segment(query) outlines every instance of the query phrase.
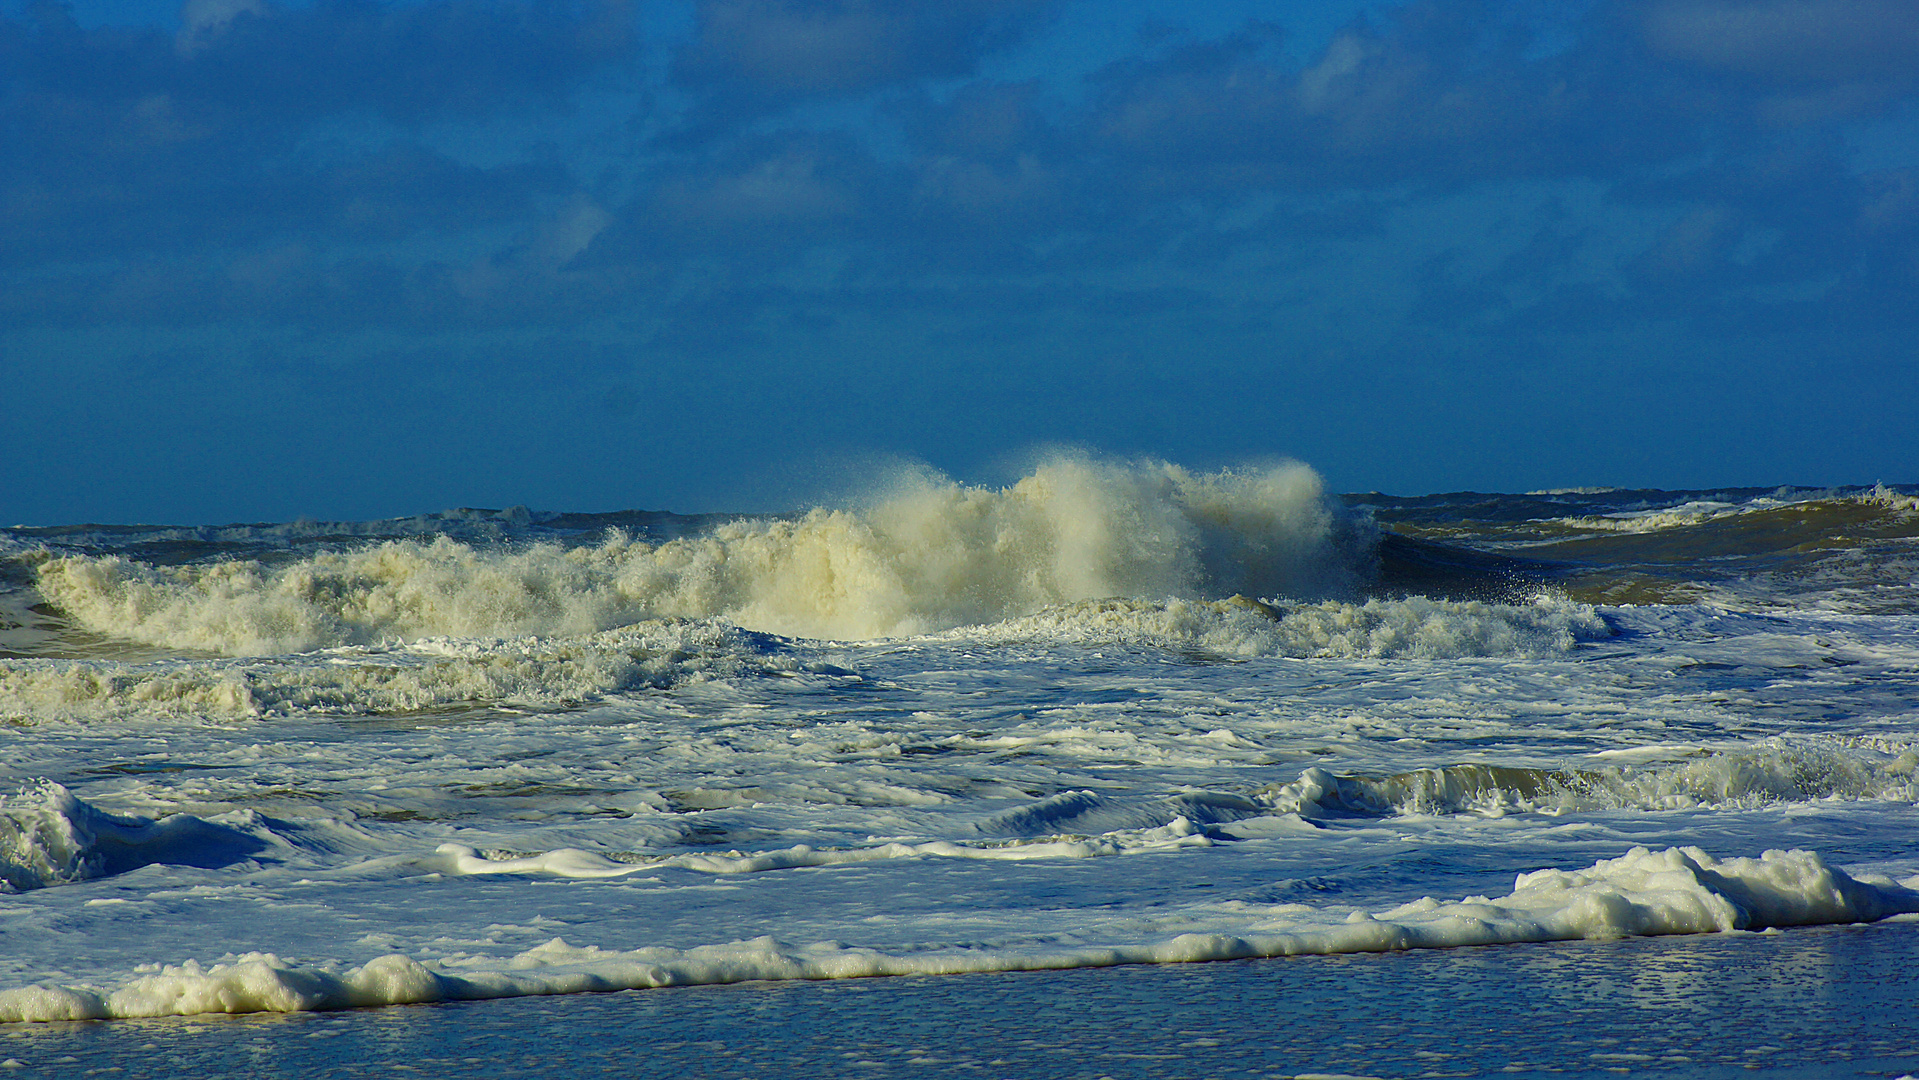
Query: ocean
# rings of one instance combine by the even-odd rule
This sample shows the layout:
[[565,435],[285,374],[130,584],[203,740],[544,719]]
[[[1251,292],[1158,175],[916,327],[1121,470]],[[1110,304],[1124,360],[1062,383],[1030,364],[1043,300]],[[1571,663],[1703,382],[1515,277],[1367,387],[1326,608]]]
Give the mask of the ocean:
[[[1869,924],[1843,939],[1911,955],[1919,895],[1919,489],[1906,486],[1333,496],[1299,463],[1215,472],[1059,455],[1003,489],[902,474],[847,506],[763,516],[465,510],[374,522],[14,527],[0,537],[0,1022],[62,1022],[545,998],[540,1016],[619,1028],[585,992],[902,976],[858,985],[898,1005],[934,986],[1141,987],[1112,967],[1240,960],[1204,971],[1273,971],[1257,958],[1370,956],[1362,971],[1389,1017],[1395,980],[1523,943],[1561,959],[1650,937],[1740,943],[1738,968],[1799,954],[1809,927]],[[654,1002],[716,1000],[708,990],[649,990]],[[1913,1048],[1884,1043],[1872,1058],[1883,1072]]]

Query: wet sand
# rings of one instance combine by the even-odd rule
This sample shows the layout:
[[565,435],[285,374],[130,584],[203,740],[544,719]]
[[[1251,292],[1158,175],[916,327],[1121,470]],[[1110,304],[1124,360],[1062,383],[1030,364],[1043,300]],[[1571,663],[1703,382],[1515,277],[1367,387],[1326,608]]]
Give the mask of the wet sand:
[[10,1075],[146,1077],[625,1076],[727,1078],[817,1077],[1142,1078],[1312,1077],[1545,1077],[1661,1074],[1688,1077],[1897,1077],[1919,1072],[1919,920],[1760,935],[1736,934],[1049,972],[701,987],[311,1014],[0,1026],[0,1054]]

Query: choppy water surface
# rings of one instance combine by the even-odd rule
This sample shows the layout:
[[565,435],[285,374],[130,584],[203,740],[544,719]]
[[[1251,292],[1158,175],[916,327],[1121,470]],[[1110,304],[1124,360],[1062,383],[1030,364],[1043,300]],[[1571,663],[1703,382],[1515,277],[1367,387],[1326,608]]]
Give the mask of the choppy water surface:
[[1328,497],[1305,466],[1212,474],[1061,458],[1005,490],[914,480],[865,506],[771,518],[468,511],[373,523],[17,528],[0,532],[0,888],[0,1019],[31,1020],[329,1008],[699,983],[1045,969],[1876,921],[1919,910],[1919,501],[1908,488]]

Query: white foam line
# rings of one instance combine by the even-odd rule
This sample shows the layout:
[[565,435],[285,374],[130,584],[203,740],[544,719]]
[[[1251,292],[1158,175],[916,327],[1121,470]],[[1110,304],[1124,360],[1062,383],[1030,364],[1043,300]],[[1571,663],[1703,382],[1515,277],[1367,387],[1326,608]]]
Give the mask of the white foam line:
[[268,1011],[282,1012],[764,980],[824,979],[1090,967],[1707,932],[1874,920],[1919,909],[1919,894],[1888,880],[1858,881],[1829,866],[1815,853],[1768,851],[1758,859],[1716,860],[1697,848],[1637,849],[1582,871],[1541,870],[1518,876],[1512,894],[1498,900],[1475,896],[1448,902],[1428,898],[1378,913],[1288,906],[1222,905],[1188,920],[1197,930],[1155,940],[976,947],[938,946],[912,952],[888,952],[827,942],[796,946],[765,938],[684,949],[650,948],[623,951],[575,947],[557,938],[513,957],[440,962],[436,970],[404,955],[389,954],[345,970],[287,964],[271,954],[249,953],[207,968],[191,962],[137,977],[114,989],[45,984],[0,992],[0,1021],[45,1021]]
[[732,874],[927,857],[1004,861],[1099,857],[1141,851],[1213,845],[1214,840],[1183,815],[1159,828],[1114,832],[1084,839],[979,846],[937,841],[916,844],[890,843],[869,847],[820,850],[806,845],[753,854],[685,854],[627,863],[579,849],[561,849],[522,858],[492,859],[465,845],[442,844],[426,859],[375,860],[382,865],[409,863],[429,872],[463,875],[508,874],[541,874],[580,879],[616,878],[670,867],[719,874]]

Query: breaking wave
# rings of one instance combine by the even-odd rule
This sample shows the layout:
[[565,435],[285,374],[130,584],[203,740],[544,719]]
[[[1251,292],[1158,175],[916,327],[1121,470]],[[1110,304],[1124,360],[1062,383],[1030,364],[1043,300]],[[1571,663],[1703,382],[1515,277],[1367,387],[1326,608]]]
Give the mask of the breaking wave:
[[542,543],[511,549],[441,537],[403,539],[276,564],[250,559],[162,567],[118,556],[47,556],[37,568],[37,591],[85,631],[165,648],[237,656],[282,654],[439,637],[486,638],[591,634],[658,618],[721,619],[744,627],[792,636],[850,640],[916,634],[1024,616],[1054,605],[1105,596],[1194,597],[1235,593],[1310,598],[1347,596],[1358,585],[1372,556],[1372,532],[1328,501],[1317,474],[1303,465],[1199,475],[1170,464],[1120,466],[1069,457],[1052,461],[1007,489],[986,489],[920,478],[864,510],[816,510],[796,519],[763,518],[728,521],[700,535],[653,542],[616,529],[587,547]]
[[1306,770],[1297,780],[1260,790],[1254,799],[1275,811],[1297,813],[1304,817],[1376,817],[1404,814],[1547,812],[1618,809],[1675,810],[1706,806],[1738,808],[1836,798],[1919,802],[1919,750],[1890,753],[1834,746],[1786,744],[1745,751],[1716,753],[1677,763],[1654,766],[1583,769],[1547,769],[1465,764],[1378,777],[1336,775],[1319,767]]
[[73,796],[64,786],[45,780],[31,784],[15,795],[0,797],[0,893],[11,893],[82,881],[119,873],[160,862],[204,867],[224,865],[270,846],[255,816],[245,810],[229,816],[247,819],[239,822],[211,821],[182,813],[155,820],[110,815]]

